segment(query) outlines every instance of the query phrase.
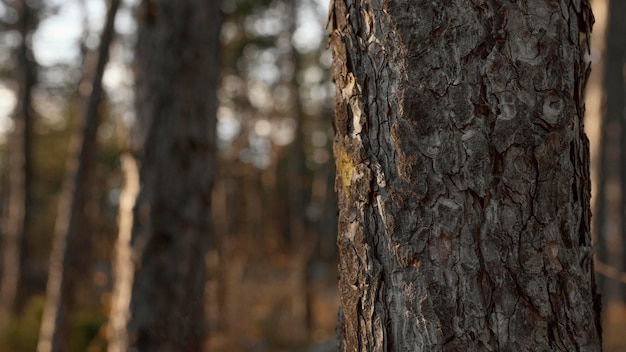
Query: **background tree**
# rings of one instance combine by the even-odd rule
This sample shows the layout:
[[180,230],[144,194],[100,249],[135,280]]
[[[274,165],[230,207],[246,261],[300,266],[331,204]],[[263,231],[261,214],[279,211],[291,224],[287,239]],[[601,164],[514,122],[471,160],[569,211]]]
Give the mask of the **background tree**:
[[626,286],[619,275],[625,271],[624,260],[624,252],[626,221],[624,221],[626,198],[623,194],[625,189],[626,175],[626,154],[623,149],[626,145],[624,115],[625,90],[624,85],[624,74],[616,74],[626,63],[626,48],[624,38],[626,34],[626,25],[619,14],[626,11],[626,3],[622,1],[609,1],[608,8],[605,60],[605,68],[603,80],[605,97],[599,151],[599,168],[597,186],[596,210],[594,214],[594,226],[598,247],[598,271],[604,275],[598,279],[602,289],[607,319],[613,319],[617,315],[623,314],[624,309]]
[[219,171],[215,181],[214,204],[216,234],[210,255],[209,314],[212,329],[211,350],[247,350],[246,346],[267,344],[273,348],[301,349],[309,343],[329,340],[334,334],[336,315],[334,308],[336,297],[336,252],[335,248],[336,210],[332,179],[333,168],[330,156],[331,114],[329,103],[333,89],[327,80],[331,57],[324,49],[326,41],[321,30],[327,13],[318,1],[242,1],[224,1],[225,18],[222,33],[221,53],[223,60],[218,119],[219,141]]
[[31,36],[37,26],[38,20],[38,5],[23,0],[16,3],[16,8],[18,15],[17,28],[20,38],[20,43],[17,49],[17,59],[18,103],[15,111],[13,132],[10,137],[9,160],[10,168],[8,194],[6,210],[6,225],[2,243],[2,275],[0,279],[0,331],[5,328],[9,318],[19,311],[25,300],[16,299],[26,294],[23,283],[24,259],[25,237],[32,212],[32,147],[34,114],[32,104],[33,91],[36,81],[36,72],[37,64],[33,57]]
[[72,307],[72,296],[76,289],[77,272],[82,273],[75,261],[78,253],[77,241],[87,236],[84,226],[87,187],[90,174],[92,174],[95,163],[97,130],[100,122],[99,110],[103,92],[102,81],[106,64],[109,58],[109,48],[113,39],[115,19],[121,0],[111,0],[101,37],[98,58],[88,103],[87,104],[81,133],[71,146],[75,155],[68,163],[68,169],[58,209],[58,215],[55,226],[46,294],[46,298],[37,349],[38,352],[66,351],[69,347],[68,322],[69,312]]
[[531,3],[454,2],[396,1],[391,2],[334,0],[331,11],[331,41],[334,53],[333,76],[336,85],[335,150],[340,213],[339,228],[342,351],[363,350],[578,350],[601,351],[600,306],[595,285],[590,238],[588,143],[583,131],[583,88],[589,68],[583,59],[588,36],[593,20],[587,1],[569,4],[538,0]]
[[[52,231],[57,213],[57,199],[64,179],[69,142],[85,113],[83,108],[91,91],[97,56],[97,48],[106,10],[106,1],[87,1],[85,11],[81,11],[80,0],[57,2],[26,1],[33,16],[26,41],[22,42],[19,32],[21,17],[19,11],[20,1],[4,0],[0,2],[0,167],[3,210],[7,210],[8,175],[13,169],[7,164],[7,136],[13,132],[13,123],[9,123],[7,118],[13,109],[13,101],[19,102],[19,47],[24,42],[28,47],[28,59],[38,61],[29,112],[34,116],[31,126],[31,163],[32,177],[28,187],[31,218],[26,227],[20,250],[21,263],[18,294],[15,303],[10,309],[17,313],[11,316],[1,315],[8,323],[0,334],[0,350],[13,352],[32,351],[36,348],[49,265]],[[102,343],[98,329],[105,317],[104,305],[109,287],[107,278],[114,223],[107,219],[114,219],[113,196],[116,184],[116,131],[111,129],[113,122],[108,104],[100,104],[99,109],[105,128],[97,135],[102,148],[93,160],[96,177],[89,182],[88,201],[83,211],[87,221],[98,225],[89,228],[89,233],[94,239],[94,252],[85,244],[79,243],[77,253],[88,254],[89,260],[80,264],[83,276],[76,287],[77,303],[69,313],[70,335],[67,342],[71,350],[82,350]],[[72,46],[78,43],[84,50],[85,55]],[[88,62],[83,67],[81,59],[89,56]],[[118,86],[116,92],[123,92],[123,87]],[[81,18],[87,18],[83,23],[81,27]],[[113,56],[119,61],[118,53]]]
[[[328,15],[328,0],[219,0],[224,17],[220,38],[221,76],[218,92],[217,170],[212,195],[214,223],[207,261],[207,302],[209,326],[208,350],[212,351],[287,350],[336,351],[335,327],[338,301],[336,256],[337,206],[334,193],[334,166],[331,156],[332,124],[332,101],[334,89],[327,76],[333,59],[327,50],[323,30]],[[30,0],[26,3],[37,6],[39,26],[29,34],[31,52],[37,63],[37,82],[32,93],[33,124],[31,201],[32,219],[25,237],[18,309],[0,336],[0,350],[10,352],[33,352],[36,348],[48,272],[53,229],[66,170],[69,143],[82,123],[94,76],[101,29],[105,21],[107,0],[80,0],[48,1]],[[89,233],[88,241],[77,240],[70,256],[87,258],[74,261],[80,275],[68,314],[68,351],[104,350],[111,330],[103,324],[111,311],[126,327],[126,316],[115,315],[117,307],[128,307],[130,303],[110,299],[111,294],[111,251],[115,238],[119,210],[119,237],[129,236],[118,243],[131,256],[132,248],[127,246],[132,228],[132,210],[139,182],[134,158],[119,155],[129,149],[128,128],[135,122],[132,68],[137,29],[134,15],[142,16],[135,1],[123,1],[116,20],[116,38],[103,80],[106,91],[99,109],[101,123],[97,133],[98,147],[80,219],[82,233]],[[17,51],[20,45],[18,0],[0,0],[0,196],[5,216],[10,189],[8,151],[19,92]],[[604,351],[623,351],[624,347],[613,347],[623,336],[624,327],[605,313]],[[613,278],[623,278],[615,267],[598,265],[594,269]],[[592,75],[601,71],[596,63],[604,50],[597,45],[588,57],[594,63]],[[603,42],[604,34],[595,25],[593,45]],[[593,0],[594,13],[602,14],[604,0]],[[612,77],[622,77],[621,66],[613,65]],[[585,97],[589,109],[594,94]],[[6,222],[0,228],[0,236],[5,236]],[[447,36],[457,23],[451,20]],[[595,17],[599,25],[605,22],[602,16]],[[593,118],[585,117],[586,130]],[[116,280],[125,282],[115,270]],[[123,175],[128,180],[122,190]]]
[[[218,77],[218,45],[220,25],[220,13],[219,2],[144,0],[140,6],[136,59],[136,94],[137,124],[134,140],[139,166],[138,170],[140,187],[133,212],[132,232],[128,242],[120,244],[131,246],[132,256],[118,256],[117,267],[132,266],[133,276],[118,276],[116,286],[132,285],[129,305],[113,312],[127,323],[117,325],[109,345],[109,351],[125,351],[131,349],[150,351],[201,351],[206,335],[204,295],[205,279],[205,261],[211,230],[211,194],[216,164],[216,121]],[[117,288],[115,300],[124,299]]]

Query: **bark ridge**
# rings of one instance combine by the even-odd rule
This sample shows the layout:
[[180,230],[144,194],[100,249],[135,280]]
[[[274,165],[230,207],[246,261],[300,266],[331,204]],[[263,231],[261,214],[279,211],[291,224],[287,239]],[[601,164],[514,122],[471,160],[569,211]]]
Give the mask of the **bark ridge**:
[[589,68],[583,59],[593,18],[587,1],[519,1],[333,0],[329,19],[334,57],[333,75],[336,86],[335,151],[340,212],[339,229],[342,351],[601,351],[599,307],[591,259],[589,153],[582,122],[584,108],[582,92]]

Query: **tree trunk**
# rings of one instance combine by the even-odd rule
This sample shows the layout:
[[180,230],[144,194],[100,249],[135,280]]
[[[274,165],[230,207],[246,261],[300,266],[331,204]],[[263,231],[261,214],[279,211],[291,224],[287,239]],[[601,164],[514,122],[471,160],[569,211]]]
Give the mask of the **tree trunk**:
[[[123,258],[118,256],[117,266],[132,265],[133,279],[130,306],[118,313],[127,317],[126,327],[128,342],[111,340],[109,351],[201,351],[206,333],[204,298],[205,276],[205,259],[211,227],[211,192],[216,164],[215,153],[218,70],[218,43],[220,24],[220,9],[218,1],[190,1],[144,0],[139,9],[139,24],[136,57],[136,91],[137,125],[135,140],[139,164],[140,189],[135,203],[130,247],[131,255],[125,263],[119,261]],[[122,285],[124,277],[116,277],[116,286]]]
[[[305,115],[299,92],[298,76],[302,70],[302,58],[293,43],[290,50],[290,55],[288,59],[294,70],[293,76],[288,84],[291,89],[292,105],[291,109],[296,121],[294,134],[294,138],[288,149],[288,173],[287,177],[288,191],[289,237],[288,241],[290,252],[294,255],[293,262],[300,293],[293,295],[292,308],[294,317],[297,322],[293,328],[292,335],[295,341],[309,341],[312,328],[311,296],[309,272],[315,247],[318,241],[317,235],[310,230],[306,215],[306,210],[308,202],[306,191],[311,188],[307,173],[304,145],[304,131]],[[290,16],[289,33],[292,44],[297,29],[300,0],[291,0],[289,6]]]
[[100,42],[99,55],[92,84],[92,90],[86,108],[82,133],[72,142],[71,151],[75,155],[68,163],[67,172],[59,202],[54,234],[46,292],[46,301],[43,313],[37,349],[38,352],[56,352],[67,351],[68,338],[69,310],[76,280],[75,276],[76,272],[82,273],[81,269],[76,267],[74,260],[81,249],[75,244],[86,234],[80,231],[83,221],[83,209],[86,203],[88,172],[93,169],[95,155],[97,131],[99,123],[99,108],[103,92],[102,81],[105,67],[109,57],[109,46],[113,39],[115,18],[121,0],[111,0]]
[[[18,50],[18,104],[14,119],[14,130],[10,137],[9,160],[10,168],[6,222],[6,231],[3,237],[2,268],[2,276],[0,280],[0,331],[4,328],[8,318],[19,311],[17,303],[19,295],[23,293],[20,289],[24,260],[23,250],[25,241],[25,234],[29,217],[30,186],[32,162],[31,143],[33,133],[32,122],[32,92],[36,79],[33,55],[26,40],[22,40]],[[19,20],[18,28],[21,38],[27,38],[37,20],[35,10],[27,5],[25,0],[18,2]]]
[[[304,113],[298,90],[298,75],[302,68],[300,54],[293,44],[287,64],[293,65],[293,76],[287,84],[291,90],[290,94],[292,99],[291,111],[295,120],[295,125],[294,138],[288,148],[288,173],[287,180],[288,188],[289,236],[287,243],[292,251],[297,251],[307,235],[305,214],[306,210],[306,197],[305,193],[307,181],[305,157],[303,143],[304,136],[303,131],[304,117]],[[290,16],[290,21],[289,34],[292,42],[297,28],[298,12],[298,7],[299,1],[292,0],[289,6]]]
[[[617,208],[621,227],[612,235],[607,234],[607,247],[609,255],[607,263],[622,272],[626,272],[626,222],[624,218],[626,214],[626,197],[623,193],[626,189],[626,116],[625,112],[626,92],[625,85],[626,73],[624,69],[626,65],[626,46],[624,40],[626,33],[626,23],[623,16],[626,12],[626,2],[615,0],[609,2],[609,17],[608,21],[606,63],[605,89],[606,93],[606,118],[614,119],[619,125],[618,134],[619,143],[616,147],[619,160],[617,164],[620,168],[618,178],[620,189],[619,195],[621,202]],[[617,291],[618,296],[614,298],[609,298],[608,301],[613,303],[615,308],[624,308],[626,301],[626,285],[611,283]],[[613,308],[607,306],[607,310]]]
[[[597,267],[602,268],[606,265],[619,273],[622,267],[625,223],[624,219],[624,203],[626,199],[623,195],[626,171],[623,148],[626,141],[623,137],[624,129],[624,77],[622,71],[624,64],[624,48],[622,44],[623,36],[626,32],[624,28],[623,13],[626,3],[622,1],[609,1],[609,17],[607,23],[604,82],[604,89],[606,98],[601,131],[600,160],[597,207],[595,225],[598,238],[598,260],[603,263]],[[603,302],[609,319],[616,314],[624,304],[621,289],[622,284],[613,277],[601,277],[599,283],[603,293]],[[608,273],[602,270],[603,275]]]
[[340,326],[342,351],[601,351],[599,308],[595,284],[590,237],[588,142],[584,134],[582,93],[588,68],[583,59],[587,46],[579,44],[580,31],[585,39],[593,21],[588,2],[535,0],[511,2],[483,1],[334,0],[331,11],[334,80],[336,85],[336,132],[334,148],[337,170],[336,187],[339,199],[340,294],[343,319]]
[[132,291],[133,273],[133,266],[128,264],[132,263],[131,239],[133,220],[133,209],[140,185],[139,184],[138,167],[135,159],[129,155],[123,155],[121,160],[124,177],[124,188],[120,195],[118,222],[118,227],[119,235],[115,249],[115,264],[114,269],[115,283],[109,325],[113,334],[110,340],[108,347],[108,352],[118,352],[125,351],[125,346],[128,346],[129,337],[126,328]]

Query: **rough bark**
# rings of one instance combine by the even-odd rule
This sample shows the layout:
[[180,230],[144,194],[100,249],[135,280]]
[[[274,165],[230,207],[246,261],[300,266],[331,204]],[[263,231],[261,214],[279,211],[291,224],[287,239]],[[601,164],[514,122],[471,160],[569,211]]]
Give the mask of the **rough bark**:
[[[201,351],[206,332],[204,301],[205,273],[205,260],[211,228],[211,192],[215,169],[215,133],[218,73],[218,43],[220,24],[220,10],[218,1],[191,1],[144,0],[139,9],[139,25],[136,55],[136,98],[137,118],[136,141],[140,187],[133,212],[133,223],[130,244],[132,262],[124,263],[133,266],[133,278],[127,325],[128,345],[119,344],[116,350],[161,351]],[[118,276],[116,285],[122,284]]]
[[121,0],[111,0],[107,14],[104,28],[101,35],[98,59],[92,84],[92,89],[85,111],[84,119],[81,133],[72,142],[71,151],[76,155],[68,161],[66,177],[60,197],[55,225],[46,292],[46,301],[43,313],[37,348],[38,352],[54,352],[67,351],[68,335],[69,313],[76,280],[75,274],[82,271],[75,265],[74,259],[80,250],[76,243],[87,235],[81,232],[83,209],[86,203],[88,172],[92,169],[96,151],[96,139],[100,116],[98,111],[103,93],[102,81],[105,68],[109,58],[109,47],[113,39],[115,19]]
[[334,151],[337,169],[336,187],[339,199],[340,294],[343,318],[341,322],[341,351],[601,351],[599,304],[595,286],[589,228],[589,165],[588,142],[584,134],[582,93],[588,69],[583,59],[586,49],[585,41],[593,20],[587,1],[519,1],[333,0],[330,17],[336,90]]
[[25,38],[29,35],[36,20],[35,10],[27,5],[25,0],[18,2],[19,19],[18,28],[22,41],[17,51],[18,63],[18,103],[14,119],[14,129],[10,137],[9,159],[10,169],[5,232],[2,243],[2,276],[0,280],[0,330],[4,327],[9,317],[18,311],[17,303],[20,290],[24,259],[23,251],[25,240],[25,234],[30,216],[30,186],[32,163],[31,142],[33,133],[32,122],[33,118],[32,107],[32,93],[35,83],[35,63],[28,42]]

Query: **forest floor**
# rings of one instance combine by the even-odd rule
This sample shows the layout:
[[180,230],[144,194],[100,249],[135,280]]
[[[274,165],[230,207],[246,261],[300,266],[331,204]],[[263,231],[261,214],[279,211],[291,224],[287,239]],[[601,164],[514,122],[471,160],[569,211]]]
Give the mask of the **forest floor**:
[[212,331],[207,350],[218,352],[289,352],[293,351],[312,352],[328,352],[337,350],[336,337],[336,326],[339,301],[335,265],[321,264],[318,270],[327,271],[315,278],[305,279],[304,270],[285,257],[278,257],[263,262],[249,261],[244,264],[240,274],[230,278],[221,307],[214,307],[213,312],[219,316],[219,328]]
[[[303,270],[285,257],[277,257],[263,262],[249,261],[242,263],[239,275],[230,278],[225,298],[220,307],[213,307],[213,311],[221,320],[217,329],[214,326],[208,346],[208,351],[221,352],[237,352],[241,351],[260,352],[337,352],[336,327],[339,299],[336,277],[336,270],[333,265],[324,264],[319,270],[326,271],[316,279],[305,280]],[[605,310],[603,326],[603,342],[604,352],[626,352],[626,308],[614,308]]]

